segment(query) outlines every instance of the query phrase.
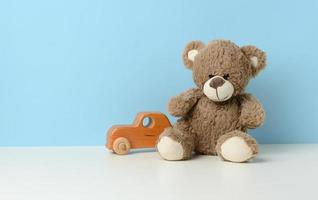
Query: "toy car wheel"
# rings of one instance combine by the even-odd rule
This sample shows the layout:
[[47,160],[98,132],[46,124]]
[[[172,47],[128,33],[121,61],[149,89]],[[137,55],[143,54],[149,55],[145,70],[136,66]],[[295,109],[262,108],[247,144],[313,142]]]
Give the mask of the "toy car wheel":
[[113,143],[113,150],[116,154],[123,155],[128,154],[128,151],[129,153],[131,147],[130,143],[128,139],[123,137],[120,137],[116,139]]

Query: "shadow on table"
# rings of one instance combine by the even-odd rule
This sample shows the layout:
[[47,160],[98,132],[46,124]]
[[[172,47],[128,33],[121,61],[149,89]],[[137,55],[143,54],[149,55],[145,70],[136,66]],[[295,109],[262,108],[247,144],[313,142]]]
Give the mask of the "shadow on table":
[[144,149],[134,149],[129,152],[128,156],[131,155],[141,153],[152,153],[157,152],[155,148],[146,148]]

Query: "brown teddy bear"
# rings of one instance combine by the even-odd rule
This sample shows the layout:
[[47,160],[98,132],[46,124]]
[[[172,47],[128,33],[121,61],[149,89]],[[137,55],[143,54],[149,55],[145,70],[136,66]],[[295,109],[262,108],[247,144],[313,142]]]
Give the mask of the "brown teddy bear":
[[240,47],[230,41],[224,40],[215,40],[206,45],[199,41],[192,41],[186,47],[183,54],[183,60],[185,65],[193,71],[193,79],[197,87],[189,90],[171,99],[168,106],[169,113],[174,116],[180,118],[172,128],[165,129],[158,140],[157,149],[162,158],[169,160],[183,160],[191,158],[194,151],[199,154],[212,155],[218,155],[223,160],[235,162],[244,162],[249,160],[255,156],[258,152],[258,146],[254,138],[253,138],[246,133],[247,129],[252,129],[260,126],[264,121],[265,113],[261,104],[250,94],[245,93],[244,90],[251,78],[256,76],[266,65],[266,56],[264,52],[254,46],[246,46]]

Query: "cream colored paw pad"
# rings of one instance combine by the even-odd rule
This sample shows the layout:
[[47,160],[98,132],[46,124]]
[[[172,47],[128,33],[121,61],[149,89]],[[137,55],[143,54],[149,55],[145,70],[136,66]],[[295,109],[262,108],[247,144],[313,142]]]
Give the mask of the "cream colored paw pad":
[[237,136],[227,139],[221,146],[221,153],[224,159],[229,161],[236,162],[244,162],[251,158],[252,158],[253,154],[251,149],[244,140],[243,138]]
[[181,144],[175,141],[169,137],[165,136],[163,137],[162,137],[157,145],[157,147],[158,151],[162,158],[166,159],[167,160],[181,160],[183,157],[183,148]]

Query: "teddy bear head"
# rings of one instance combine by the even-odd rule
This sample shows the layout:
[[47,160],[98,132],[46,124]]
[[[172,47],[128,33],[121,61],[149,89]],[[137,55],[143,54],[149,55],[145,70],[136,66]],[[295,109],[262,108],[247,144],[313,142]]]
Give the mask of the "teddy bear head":
[[266,64],[266,56],[264,52],[254,46],[246,46],[240,47],[228,40],[215,40],[206,45],[199,41],[191,41],[186,47],[183,53],[183,59],[185,66],[193,71],[193,79],[197,86],[202,89],[204,94],[210,99],[217,102],[225,101],[243,92],[248,83],[251,78],[256,76],[260,70],[264,68]]

